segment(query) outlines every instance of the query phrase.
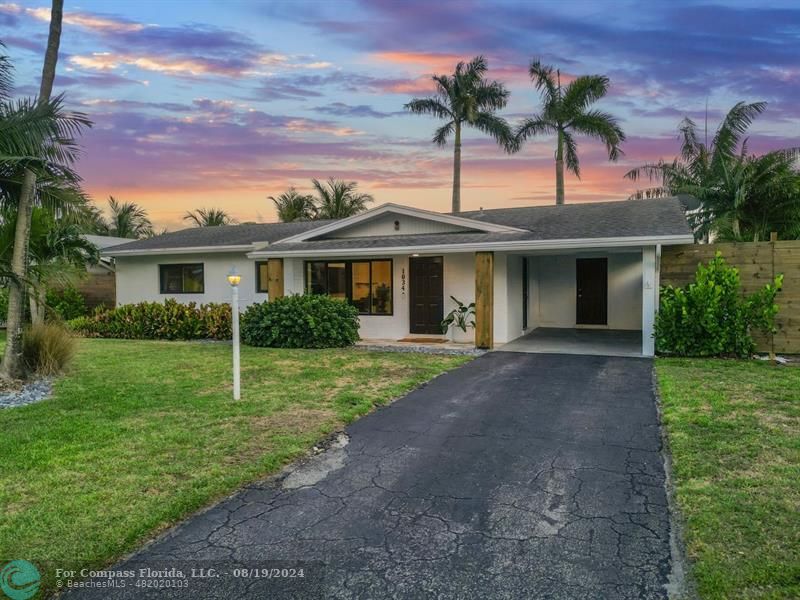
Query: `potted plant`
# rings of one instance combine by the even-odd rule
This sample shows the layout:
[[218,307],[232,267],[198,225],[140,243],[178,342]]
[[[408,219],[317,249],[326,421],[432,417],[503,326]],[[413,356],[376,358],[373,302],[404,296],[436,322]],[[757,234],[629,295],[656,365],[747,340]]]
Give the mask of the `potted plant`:
[[441,324],[443,333],[447,333],[451,329],[451,340],[458,343],[463,343],[474,342],[474,332],[469,330],[475,328],[475,302],[466,305],[451,295],[451,299],[456,303],[456,307],[444,319]]

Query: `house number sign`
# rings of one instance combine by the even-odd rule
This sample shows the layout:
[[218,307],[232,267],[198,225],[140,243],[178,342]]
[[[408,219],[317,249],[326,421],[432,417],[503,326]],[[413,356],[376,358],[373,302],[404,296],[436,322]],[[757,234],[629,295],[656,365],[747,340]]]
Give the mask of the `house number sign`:
[[401,292],[403,296],[405,296],[406,290],[406,274],[404,266],[401,270]]

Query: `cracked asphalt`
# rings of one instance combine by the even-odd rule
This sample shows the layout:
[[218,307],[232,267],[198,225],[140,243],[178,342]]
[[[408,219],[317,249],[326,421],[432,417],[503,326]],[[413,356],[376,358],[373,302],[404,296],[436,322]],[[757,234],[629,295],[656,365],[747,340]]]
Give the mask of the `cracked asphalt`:
[[94,589],[68,594],[69,598],[503,598],[589,599],[664,598],[671,566],[669,518],[657,412],[652,387],[652,362],[648,359],[493,352],[441,376],[394,403],[352,424],[331,448],[284,476],[250,486],[205,512],[194,516],[114,569],[152,565],[268,564],[304,569],[304,578],[259,579],[225,576],[189,580],[189,589]]

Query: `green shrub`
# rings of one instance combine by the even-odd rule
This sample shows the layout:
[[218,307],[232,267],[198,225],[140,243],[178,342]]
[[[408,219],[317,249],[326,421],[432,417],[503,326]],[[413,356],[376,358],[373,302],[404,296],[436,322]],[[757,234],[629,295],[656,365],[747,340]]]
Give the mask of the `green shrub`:
[[777,276],[773,283],[748,296],[741,294],[739,270],[726,264],[720,253],[706,265],[699,264],[694,282],[683,288],[665,287],[661,289],[660,305],[655,324],[656,347],[658,352],[683,356],[726,356],[749,357],[756,347],[750,333],[757,330],[767,333],[774,332],[774,319],[779,307],[773,301],[782,284],[782,275]]
[[61,323],[45,322],[30,326],[24,331],[22,344],[23,360],[27,369],[40,375],[49,376],[63,372],[75,356],[77,348],[76,340],[69,330]]
[[182,304],[173,299],[168,299],[163,303],[151,302],[123,305],[111,310],[99,309],[92,316],[70,320],[68,324],[75,331],[87,337],[121,338],[128,339],[155,339],[174,340],[205,339],[226,340],[231,339],[231,312],[230,305],[213,303],[197,305],[193,302]]
[[292,295],[248,307],[242,318],[242,338],[244,343],[255,346],[287,348],[319,348],[342,347],[354,344],[359,338],[358,334],[359,322],[357,309],[349,303],[323,295]]
[[66,321],[86,315],[88,311],[84,297],[78,291],[74,286],[69,285],[61,289],[56,289],[48,290],[46,296],[46,304],[57,316]]

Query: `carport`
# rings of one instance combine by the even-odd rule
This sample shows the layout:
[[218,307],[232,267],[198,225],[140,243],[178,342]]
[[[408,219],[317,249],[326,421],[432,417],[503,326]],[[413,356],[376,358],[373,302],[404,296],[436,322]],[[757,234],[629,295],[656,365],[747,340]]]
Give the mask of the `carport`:
[[653,324],[657,303],[659,246],[612,245],[607,243],[595,247],[527,249],[508,253],[504,257],[498,256],[499,272],[495,278],[495,297],[506,310],[502,313],[495,312],[495,338],[498,342],[505,336],[505,343],[496,346],[500,350],[533,353],[556,353],[634,357],[653,356]]

